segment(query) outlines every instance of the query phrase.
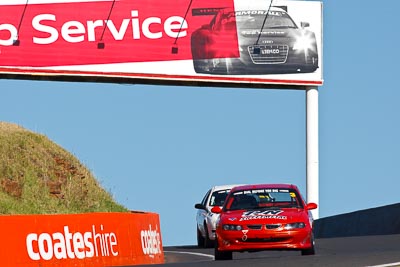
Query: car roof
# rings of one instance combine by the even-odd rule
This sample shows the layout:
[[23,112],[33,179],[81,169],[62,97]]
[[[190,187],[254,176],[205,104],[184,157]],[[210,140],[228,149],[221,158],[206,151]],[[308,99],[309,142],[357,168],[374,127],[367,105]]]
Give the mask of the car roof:
[[275,188],[290,189],[294,189],[298,190],[297,186],[292,184],[276,183],[278,184],[256,184],[244,185],[235,187],[235,191],[246,190],[256,189],[267,188]]
[[[237,11],[267,11],[267,9],[263,6],[264,7],[255,6],[252,8],[239,8],[234,10]],[[271,6],[269,9],[269,11],[278,11],[286,13],[288,12],[283,8],[280,6]]]

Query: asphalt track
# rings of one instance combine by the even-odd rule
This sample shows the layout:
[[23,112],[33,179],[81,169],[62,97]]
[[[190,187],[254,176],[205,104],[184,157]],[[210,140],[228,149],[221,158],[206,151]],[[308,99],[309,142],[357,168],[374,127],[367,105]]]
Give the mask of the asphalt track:
[[[270,251],[250,253],[233,253],[233,261],[214,261],[213,249],[200,249],[195,246],[164,247],[165,264],[158,264],[150,266],[160,266],[167,267],[180,266],[197,267],[218,266],[241,267],[245,266],[260,267],[258,266],[289,267],[294,266],[299,267],[303,266],[334,267],[361,267],[372,266],[379,267],[400,266],[400,235],[381,235],[377,236],[369,236],[353,237],[316,239],[316,255],[310,256],[301,256],[299,251]],[[150,265],[142,265],[147,267]]]

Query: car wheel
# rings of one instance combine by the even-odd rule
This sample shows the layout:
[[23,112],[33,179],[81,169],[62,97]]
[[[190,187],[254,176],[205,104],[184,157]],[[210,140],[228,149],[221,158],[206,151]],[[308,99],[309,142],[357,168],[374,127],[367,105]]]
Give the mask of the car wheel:
[[[227,73],[228,75],[228,71],[227,60],[225,59],[213,59],[215,60],[219,63],[215,65],[213,71],[213,73],[226,75]],[[213,64],[214,66],[214,63]]]
[[225,59],[195,59],[197,60],[193,60],[193,66],[196,73],[201,73],[222,74],[228,74],[228,68],[227,63]]
[[214,243],[209,237],[207,224],[205,222],[204,225],[205,236],[204,241],[204,247],[206,248],[210,248],[214,246]]
[[221,251],[218,249],[219,245],[218,244],[218,240],[216,236],[216,238],[214,248],[214,257],[215,261],[226,260],[232,260],[233,256],[232,253],[233,255],[232,251]]
[[193,66],[196,73],[207,73],[211,71],[209,71],[210,65],[210,64],[208,60],[202,60],[196,59],[198,60],[193,60]]
[[202,235],[199,229],[197,227],[197,244],[199,248],[200,246],[200,248],[204,247],[205,241],[205,239]]
[[313,233],[311,236],[311,247],[307,249],[301,250],[301,255],[305,256],[310,255],[315,255],[315,241]]

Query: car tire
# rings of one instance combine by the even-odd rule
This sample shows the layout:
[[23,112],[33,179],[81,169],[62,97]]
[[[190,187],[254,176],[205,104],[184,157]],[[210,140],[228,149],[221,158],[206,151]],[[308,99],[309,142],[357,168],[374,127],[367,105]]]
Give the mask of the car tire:
[[214,246],[214,243],[209,237],[207,224],[205,222],[204,224],[205,237],[204,240],[204,248],[210,248]]
[[311,236],[311,246],[310,248],[301,250],[301,254],[302,256],[315,255],[315,241],[313,233]]
[[193,66],[196,73],[202,73],[219,74],[224,75],[228,74],[228,68],[226,64],[226,60],[223,60],[223,63],[216,67],[214,66],[213,59],[194,59],[193,62]]
[[232,260],[233,256],[233,255],[232,251],[220,251],[218,248],[218,240],[216,236],[216,238],[214,248],[214,257],[215,261],[226,260]]
[[221,63],[216,67],[214,68],[213,73],[224,75],[227,75],[228,74],[228,70],[227,61],[226,59],[219,59],[223,63]]
[[200,230],[197,227],[197,244],[199,248],[203,248],[205,243],[205,239],[202,235]]
[[208,73],[209,71],[209,66],[210,64],[208,60],[203,60],[195,59],[197,60],[193,60],[193,66],[196,73]]

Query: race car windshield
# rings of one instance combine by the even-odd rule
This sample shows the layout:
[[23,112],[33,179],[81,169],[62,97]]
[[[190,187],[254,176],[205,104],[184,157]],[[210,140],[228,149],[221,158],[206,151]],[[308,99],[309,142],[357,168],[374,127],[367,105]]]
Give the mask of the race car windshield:
[[[236,17],[237,27],[241,29],[260,29],[264,21],[265,17],[265,11],[252,12],[238,11],[236,13]],[[270,11],[264,25],[264,29],[275,29],[294,28],[298,28],[294,22],[287,13],[275,11]]]
[[210,198],[210,201],[209,205],[212,206],[223,206],[225,200],[230,190],[221,190],[213,192]]
[[288,189],[262,188],[264,189],[255,189],[235,192],[231,195],[227,201],[226,210],[245,210],[254,209],[277,208],[275,207],[284,208],[303,208],[303,204],[300,200],[299,194],[294,190]]

